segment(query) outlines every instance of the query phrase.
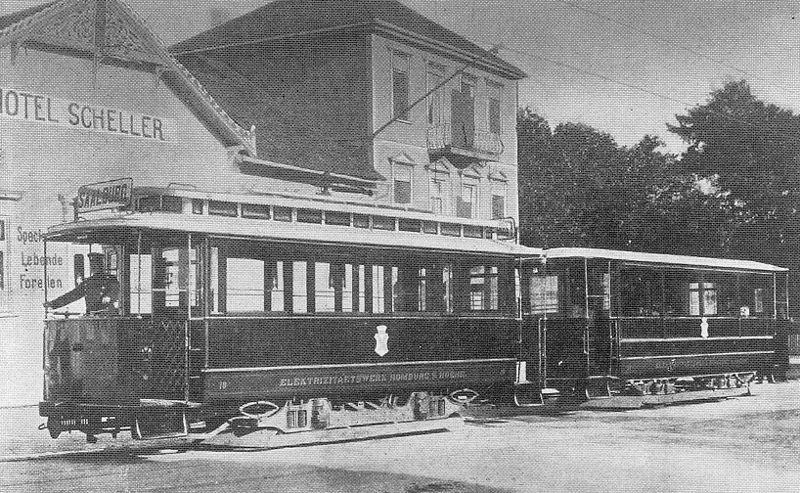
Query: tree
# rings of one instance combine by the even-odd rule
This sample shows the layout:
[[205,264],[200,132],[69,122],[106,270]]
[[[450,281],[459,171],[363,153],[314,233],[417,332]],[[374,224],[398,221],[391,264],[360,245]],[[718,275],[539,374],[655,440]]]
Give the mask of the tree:
[[583,124],[563,123],[552,130],[546,120],[527,108],[518,112],[518,137],[520,186],[521,236],[524,244],[543,247],[574,246],[629,249],[641,247],[640,243],[646,238],[645,230],[637,216],[637,211],[646,201],[648,191],[653,184],[664,177],[674,161],[674,157],[656,152],[662,144],[656,137],[646,136],[637,144],[629,148],[619,146],[611,136]]
[[746,81],[726,83],[722,89],[712,92],[708,101],[689,110],[686,115],[676,115],[678,125],[668,125],[668,129],[690,144],[680,162],[686,172],[706,177],[716,177],[716,190],[726,194],[728,203],[736,205],[726,225],[729,241],[715,254],[744,257],[784,264],[793,261],[792,251],[800,244],[800,230],[798,220],[800,189],[800,117],[790,111],[756,99]]

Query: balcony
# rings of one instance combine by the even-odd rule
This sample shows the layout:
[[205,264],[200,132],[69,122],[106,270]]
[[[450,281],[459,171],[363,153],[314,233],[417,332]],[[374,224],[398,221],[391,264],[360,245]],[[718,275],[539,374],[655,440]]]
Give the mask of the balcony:
[[454,132],[452,123],[446,123],[431,127],[427,130],[427,148],[431,157],[447,157],[455,166],[467,166],[477,161],[498,161],[504,149],[502,141],[498,134],[486,131],[472,130],[463,125],[460,131],[457,125]]

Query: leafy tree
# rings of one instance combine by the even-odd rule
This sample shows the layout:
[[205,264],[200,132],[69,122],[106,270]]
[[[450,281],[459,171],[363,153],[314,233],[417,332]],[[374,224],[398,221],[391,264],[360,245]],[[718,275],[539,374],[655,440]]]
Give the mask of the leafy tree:
[[576,246],[607,248],[641,248],[641,240],[648,238],[636,212],[645,202],[651,185],[664,176],[674,160],[672,156],[660,154],[656,150],[663,144],[656,137],[646,136],[637,144],[629,148],[619,146],[610,135],[582,124],[564,123],[551,130],[547,121],[526,107],[518,112],[518,136],[520,176],[520,200],[522,241],[526,244],[545,247]]
[[680,162],[686,172],[716,178],[716,190],[727,195],[727,201],[736,206],[724,226],[729,239],[715,254],[764,260],[785,265],[794,260],[791,253],[800,242],[800,226],[798,215],[800,192],[800,117],[790,111],[757,99],[745,81],[726,83],[722,89],[712,92],[708,101],[689,110],[686,115],[676,115],[678,125],[668,125],[668,129],[685,140],[689,145]]

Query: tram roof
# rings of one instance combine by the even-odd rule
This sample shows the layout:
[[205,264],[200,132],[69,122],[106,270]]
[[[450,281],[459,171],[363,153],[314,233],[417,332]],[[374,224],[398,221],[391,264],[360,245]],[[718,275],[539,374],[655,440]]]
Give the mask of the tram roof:
[[789,269],[769,264],[747,260],[717,258],[641,252],[588,248],[578,248],[565,247],[544,250],[544,257],[548,259],[575,258],[595,258],[652,264],[656,264],[705,268],[711,268],[754,271],[785,272]]
[[354,228],[349,226],[320,225],[201,215],[194,216],[159,212],[139,213],[85,220],[57,225],[50,228],[47,235],[48,240],[72,241],[86,235],[89,241],[105,234],[118,238],[126,232],[132,233],[139,230],[167,233],[178,232],[204,234],[219,237],[253,239],[286,243],[301,242],[305,244],[423,251],[447,253],[472,253],[480,255],[496,255],[514,257],[537,257],[542,255],[542,249],[525,247],[509,241],[427,234],[412,232]]

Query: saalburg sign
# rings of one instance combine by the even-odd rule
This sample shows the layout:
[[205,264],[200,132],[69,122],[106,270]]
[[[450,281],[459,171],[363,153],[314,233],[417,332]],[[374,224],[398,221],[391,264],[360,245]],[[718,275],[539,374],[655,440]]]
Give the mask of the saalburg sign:
[[174,141],[175,124],[173,120],[129,111],[124,109],[107,107],[62,99],[15,89],[0,87],[0,118],[27,121],[43,124],[64,126],[87,131],[95,131],[160,142]]

